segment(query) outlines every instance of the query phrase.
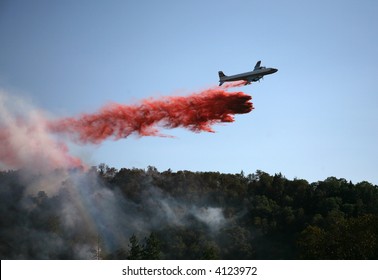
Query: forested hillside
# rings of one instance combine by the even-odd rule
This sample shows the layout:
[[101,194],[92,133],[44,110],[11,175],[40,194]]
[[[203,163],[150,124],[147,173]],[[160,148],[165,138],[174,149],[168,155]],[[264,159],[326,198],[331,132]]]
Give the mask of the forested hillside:
[[322,181],[310,183],[301,179],[288,180],[281,174],[271,175],[258,170],[253,174],[224,174],[216,172],[165,171],[161,172],[151,166],[147,170],[122,168],[118,170],[102,164],[88,171],[74,170],[69,171],[57,170],[49,174],[29,174],[23,171],[0,172],[0,259],[378,259],[378,187],[367,182],[354,183],[332,177]]

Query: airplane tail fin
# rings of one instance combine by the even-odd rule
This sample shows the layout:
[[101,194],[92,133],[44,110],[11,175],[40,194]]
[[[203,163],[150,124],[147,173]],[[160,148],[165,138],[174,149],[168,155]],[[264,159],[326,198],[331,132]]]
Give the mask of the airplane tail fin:
[[221,79],[227,76],[221,71],[218,71],[219,79],[219,86],[220,86],[225,82]]
[[260,68],[261,62],[262,61],[258,61],[255,66],[254,69],[254,70],[258,70]]

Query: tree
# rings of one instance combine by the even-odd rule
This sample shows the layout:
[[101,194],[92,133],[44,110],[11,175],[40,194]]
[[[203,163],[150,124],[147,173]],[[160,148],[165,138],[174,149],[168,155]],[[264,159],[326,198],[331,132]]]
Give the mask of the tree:
[[137,237],[136,237],[134,233],[130,238],[129,240],[130,244],[130,249],[128,259],[131,260],[141,260],[142,258],[142,249],[139,243],[139,241]]
[[311,225],[301,232],[298,242],[297,242],[300,252],[300,258],[305,259],[327,259],[327,255],[325,250],[325,246],[326,232],[322,229],[316,226],[311,226]]
[[104,259],[104,253],[102,247],[102,241],[99,234],[97,234],[95,247],[91,250],[92,255],[92,259],[95,260],[99,260]]
[[330,225],[326,225],[326,229],[311,225],[306,228],[301,234],[298,241],[298,245],[300,250],[300,257],[306,259],[376,259],[378,250],[378,216],[369,214],[356,218],[333,220]]
[[151,233],[149,237],[145,240],[145,243],[144,248],[142,252],[142,259],[149,260],[157,260],[161,258],[160,247],[160,242],[156,234],[155,233]]
[[215,244],[209,244],[211,243],[207,244],[206,243],[204,250],[202,258],[204,260],[216,260],[220,259],[220,251],[219,247]]

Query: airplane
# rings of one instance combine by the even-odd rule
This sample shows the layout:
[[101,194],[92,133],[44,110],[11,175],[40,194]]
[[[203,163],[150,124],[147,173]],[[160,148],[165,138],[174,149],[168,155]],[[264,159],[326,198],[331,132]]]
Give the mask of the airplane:
[[228,82],[242,80],[246,81],[245,85],[247,85],[253,82],[259,81],[265,75],[272,74],[278,71],[278,69],[272,68],[268,68],[261,66],[261,61],[258,61],[255,66],[253,71],[248,72],[234,75],[230,76],[227,76],[221,71],[218,72],[219,76],[219,86],[221,86],[224,82]]

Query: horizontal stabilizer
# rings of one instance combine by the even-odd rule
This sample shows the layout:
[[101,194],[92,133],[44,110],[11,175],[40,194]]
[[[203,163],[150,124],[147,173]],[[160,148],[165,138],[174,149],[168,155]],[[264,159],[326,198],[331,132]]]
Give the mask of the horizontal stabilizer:
[[219,78],[221,78],[227,76],[221,71],[218,72]]

